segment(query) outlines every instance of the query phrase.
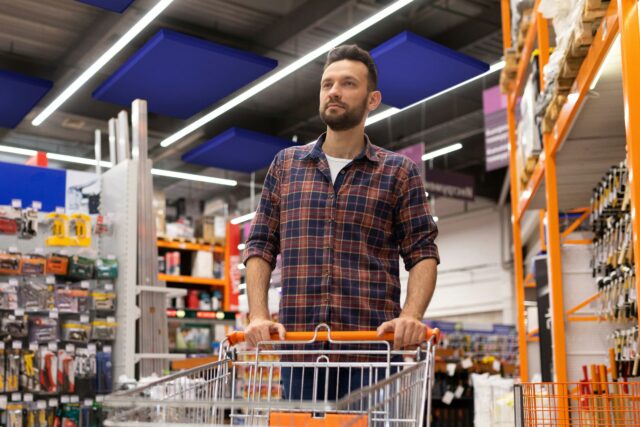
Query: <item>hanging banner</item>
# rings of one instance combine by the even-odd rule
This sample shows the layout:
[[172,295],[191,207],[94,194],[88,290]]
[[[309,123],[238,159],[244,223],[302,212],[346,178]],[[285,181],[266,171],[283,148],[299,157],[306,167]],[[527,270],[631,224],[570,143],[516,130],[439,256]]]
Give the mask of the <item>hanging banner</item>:
[[431,194],[460,200],[471,201],[475,200],[475,180],[473,176],[453,172],[431,169],[426,170],[426,178],[425,189]]
[[499,85],[483,91],[483,108],[485,128],[485,147],[486,171],[490,171],[502,168],[507,167],[509,163],[509,146],[507,116],[507,97],[500,92]]
[[399,154],[405,155],[413,161],[417,166],[420,172],[420,176],[425,177],[425,164],[422,158],[425,152],[425,148],[423,143],[418,143],[399,150],[396,152]]

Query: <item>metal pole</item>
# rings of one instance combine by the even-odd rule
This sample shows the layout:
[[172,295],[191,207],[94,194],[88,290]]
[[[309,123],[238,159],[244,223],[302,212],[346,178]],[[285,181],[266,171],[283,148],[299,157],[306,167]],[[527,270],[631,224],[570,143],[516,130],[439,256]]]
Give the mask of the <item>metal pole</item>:
[[[636,277],[640,278],[640,82],[637,78],[640,74],[640,22],[639,11],[640,5],[637,0],[618,0],[618,17],[621,36],[623,93],[624,100],[628,166],[630,175],[631,210],[633,234],[633,243]],[[637,294],[640,294],[640,279],[636,279]]]
[[124,110],[118,114],[117,123],[117,151],[118,163],[131,158],[130,150],[128,118],[128,113]]
[[101,161],[102,157],[101,150],[101,131],[97,128],[94,133],[95,147],[96,169],[96,174],[100,179],[101,173]]
[[117,158],[116,143],[117,135],[116,127],[117,129],[116,122],[116,118],[112,118],[108,121],[109,139],[109,155],[112,166],[114,166],[118,163],[119,159]]
[[[509,171],[511,183],[510,187],[512,215],[511,219],[513,231],[513,249],[517,322],[519,354],[520,358],[520,378],[523,383],[528,381],[528,357],[526,335],[524,305],[524,271],[521,234],[521,226],[518,213],[519,190],[517,171],[516,125],[515,112],[515,106],[509,97],[507,112],[507,117],[509,133],[510,161]],[[511,47],[510,20],[510,0],[502,0],[501,5],[502,9],[503,39],[505,49]]]

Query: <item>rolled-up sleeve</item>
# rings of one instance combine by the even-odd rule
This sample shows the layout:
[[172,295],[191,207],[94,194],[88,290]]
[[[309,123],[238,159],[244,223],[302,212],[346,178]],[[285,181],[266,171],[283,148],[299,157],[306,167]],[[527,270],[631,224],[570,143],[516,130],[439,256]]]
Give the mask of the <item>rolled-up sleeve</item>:
[[423,183],[417,166],[407,159],[407,174],[400,179],[399,190],[395,213],[395,236],[399,246],[399,250],[407,271],[411,270],[421,259],[432,258],[440,262],[438,250],[435,240],[438,234],[438,230],[430,211]]
[[276,156],[269,169],[265,179],[261,196],[255,217],[252,222],[243,257],[244,265],[252,257],[257,256],[265,260],[270,264],[272,269],[275,268],[277,255],[280,253],[280,182],[283,152],[279,152]]

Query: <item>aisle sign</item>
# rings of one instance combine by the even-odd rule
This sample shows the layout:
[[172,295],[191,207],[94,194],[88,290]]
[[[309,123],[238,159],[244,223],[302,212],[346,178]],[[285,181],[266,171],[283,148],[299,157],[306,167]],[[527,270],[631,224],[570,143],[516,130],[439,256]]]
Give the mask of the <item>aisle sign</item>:
[[431,169],[426,170],[426,178],[425,189],[431,194],[460,200],[471,201],[475,200],[475,180],[473,176],[454,172]]
[[508,166],[509,162],[509,146],[507,116],[507,97],[500,92],[499,85],[483,91],[483,108],[485,128],[485,147],[486,171],[490,171],[502,168]]
[[425,177],[425,164],[421,157],[425,154],[425,148],[423,143],[418,143],[399,150],[396,152],[399,154],[405,155],[415,163],[420,173],[420,176]]

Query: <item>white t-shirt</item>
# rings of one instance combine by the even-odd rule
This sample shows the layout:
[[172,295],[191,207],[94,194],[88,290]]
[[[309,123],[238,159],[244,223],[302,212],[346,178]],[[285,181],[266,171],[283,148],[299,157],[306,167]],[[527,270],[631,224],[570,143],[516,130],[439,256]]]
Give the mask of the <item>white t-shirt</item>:
[[340,171],[350,163],[352,162],[352,159],[335,158],[330,156],[325,153],[329,165],[332,181],[332,183],[335,183],[336,178]]

